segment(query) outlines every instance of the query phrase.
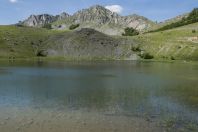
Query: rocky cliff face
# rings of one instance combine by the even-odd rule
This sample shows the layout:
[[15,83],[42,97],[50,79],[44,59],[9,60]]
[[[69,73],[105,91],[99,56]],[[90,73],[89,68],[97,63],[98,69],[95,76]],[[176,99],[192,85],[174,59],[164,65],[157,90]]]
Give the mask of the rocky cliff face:
[[65,12],[61,13],[61,14],[56,16],[57,20],[62,20],[68,18],[70,15],[68,13]]
[[23,25],[34,27],[38,27],[43,25],[45,24],[52,23],[52,27],[56,29],[69,29],[69,26],[73,24],[80,24],[80,25],[79,29],[84,28],[92,28],[104,33],[112,35],[121,35],[126,27],[132,27],[140,31],[144,31],[150,28],[154,23],[146,18],[141,16],[136,15],[124,16],[120,16],[119,14],[111,12],[111,11],[102,6],[96,5],[96,6],[89,7],[91,8],[81,10],[77,12],[71,16],[66,13],[62,13],[61,15],[54,16],[45,14],[36,16],[35,15],[31,15],[28,19],[23,22]]
[[91,7],[88,9],[84,9],[80,11],[79,11],[72,16],[73,22],[78,23],[83,23],[88,22],[86,23],[92,22],[96,23],[100,25],[102,25],[108,23],[117,23],[120,18],[119,14],[113,13],[109,10],[108,10],[101,6],[96,5],[96,6]]
[[57,20],[58,19],[54,16],[46,14],[41,14],[43,15],[32,15],[26,20],[22,22],[23,25],[33,27],[40,27],[46,24],[52,23],[53,22]]
[[70,14],[68,14],[64,12],[59,15],[55,16],[47,14],[37,15],[32,15],[27,19],[24,21],[20,23],[23,25],[33,27],[41,27],[46,24],[52,23],[56,21],[65,19],[70,16],[68,15]]
[[140,31],[146,30],[150,28],[153,24],[154,26],[154,23],[148,19],[144,17],[136,15],[137,14],[133,14],[133,15],[121,17],[121,20],[118,22],[124,27],[132,27]]

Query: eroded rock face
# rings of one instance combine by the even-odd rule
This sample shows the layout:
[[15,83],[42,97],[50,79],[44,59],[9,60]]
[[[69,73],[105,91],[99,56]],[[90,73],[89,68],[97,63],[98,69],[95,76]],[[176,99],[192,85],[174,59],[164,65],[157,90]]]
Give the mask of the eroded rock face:
[[68,14],[64,12],[59,15],[55,16],[47,14],[37,15],[31,15],[29,18],[22,22],[23,25],[33,27],[42,27],[43,25],[52,23],[58,20],[62,20],[67,18],[68,16],[69,18],[69,14]]
[[31,15],[28,19],[23,22],[22,21],[23,25],[33,27],[39,27],[44,25],[47,24],[51,23],[57,20],[58,19],[54,16],[46,14],[41,14],[43,15]]
[[104,24],[112,22],[118,21],[118,20],[120,16],[118,14],[114,13],[113,13],[109,10],[108,10],[101,6],[97,5],[92,7],[91,7],[88,9],[84,9],[80,11],[79,11],[72,16],[73,21],[76,23],[85,23],[85,22],[89,23],[90,22],[94,22],[100,24]]
[[123,18],[118,22],[123,26],[128,27],[132,27],[140,31],[142,31],[151,27],[152,22],[146,18],[141,16],[139,16],[135,14],[133,15],[121,17]]
[[56,16],[57,18],[57,20],[62,20],[68,18],[70,15],[68,13],[64,12],[62,13],[61,14]]

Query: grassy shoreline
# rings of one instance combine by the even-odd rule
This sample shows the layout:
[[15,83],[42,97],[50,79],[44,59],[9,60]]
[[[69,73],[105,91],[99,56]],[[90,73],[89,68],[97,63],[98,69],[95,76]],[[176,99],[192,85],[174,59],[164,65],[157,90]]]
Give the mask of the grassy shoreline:
[[175,63],[192,64],[198,64],[198,62],[197,61],[189,60],[175,60],[159,59],[153,59],[145,60],[147,59],[131,60],[115,59],[102,59],[86,58],[73,58],[57,57],[34,57],[30,58],[20,58],[14,59],[0,58],[0,63],[1,61],[16,62],[21,62],[19,61],[26,62],[83,62],[81,61],[88,62],[104,62],[108,61],[119,62],[128,62],[132,61],[137,62],[151,62],[168,63]]

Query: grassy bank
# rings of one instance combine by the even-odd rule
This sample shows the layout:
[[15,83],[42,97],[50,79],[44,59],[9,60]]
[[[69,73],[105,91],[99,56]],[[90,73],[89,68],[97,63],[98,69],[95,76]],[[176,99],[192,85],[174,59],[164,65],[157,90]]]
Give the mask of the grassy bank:
[[133,37],[133,41],[138,44],[139,48],[149,53],[154,56],[155,59],[164,60],[198,60],[198,23],[194,23],[196,24],[193,24],[165,31],[158,32],[154,33],[150,33]]
[[35,57],[40,46],[49,36],[59,32],[55,31],[39,28],[22,27],[12,26],[0,26],[0,58],[9,59],[16,59],[18,58],[23,59],[28,58]]

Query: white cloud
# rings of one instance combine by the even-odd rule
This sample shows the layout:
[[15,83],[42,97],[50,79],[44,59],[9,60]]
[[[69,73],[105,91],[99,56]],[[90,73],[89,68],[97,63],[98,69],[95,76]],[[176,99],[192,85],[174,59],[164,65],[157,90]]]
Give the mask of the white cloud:
[[12,3],[17,3],[19,1],[17,0],[8,0]]
[[113,12],[118,13],[122,13],[123,9],[123,7],[119,5],[109,5],[104,7],[107,9],[108,9]]

